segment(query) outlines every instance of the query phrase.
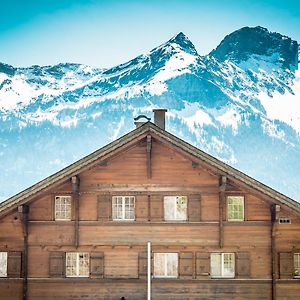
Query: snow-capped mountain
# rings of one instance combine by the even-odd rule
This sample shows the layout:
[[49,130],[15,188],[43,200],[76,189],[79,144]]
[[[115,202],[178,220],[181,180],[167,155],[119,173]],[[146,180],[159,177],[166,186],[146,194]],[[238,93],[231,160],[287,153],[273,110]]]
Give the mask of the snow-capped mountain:
[[168,108],[167,129],[200,148],[299,201],[300,163],[299,157],[300,147],[300,74],[298,70],[299,46],[297,42],[278,33],[273,33],[262,27],[245,27],[226,36],[219,46],[206,56],[200,56],[192,43],[184,34],[180,33],[165,43],[130,61],[110,69],[100,69],[78,64],[61,64],[53,66],[18,68],[0,63],[0,162],[2,170],[0,174],[0,198],[4,199],[40,179],[56,171],[134,128],[133,117],[141,113],[151,116],[152,108]]

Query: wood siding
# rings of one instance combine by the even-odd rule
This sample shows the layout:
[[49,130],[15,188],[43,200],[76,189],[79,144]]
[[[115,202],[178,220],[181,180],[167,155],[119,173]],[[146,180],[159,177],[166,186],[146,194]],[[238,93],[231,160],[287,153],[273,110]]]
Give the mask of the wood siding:
[[[56,195],[72,195],[71,179],[67,178],[63,184],[50,190],[29,202],[28,244],[28,299],[53,299],[57,300],[98,299],[146,299],[146,242],[152,241],[152,252],[176,252],[179,256],[178,279],[154,279],[152,289],[153,299],[251,299],[255,300],[272,299],[271,212],[272,199],[267,199],[241,187],[231,184],[225,195],[241,195],[245,197],[245,222],[228,222],[226,216],[226,202],[220,222],[220,196],[219,183],[221,174],[215,174],[198,164],[193,163],[190,158],[152,138],[151,159],[151,177],[147,171],[148,166],[145,139],[122,153],[117,154],[92,168],[77,174],[80,179],[78,223],[75,219],[74,204],[72,200],[72,221],[54,221],[54,200]],[[295,252],[300,252],[300,216],[282,205],[278,216],[290,217],[292,224],[275,224],[276,256],[278,268],[276,272],[276,299],[299,299],[300,289],[300,280],[293,278],[292,270],[284,267],[284,258],[290,257]],[[24,252],[24,240],[22,224],[17,209],[0,219],[0,251],[15,252]],[[235,279],[210,279],[210,254],[214,252],[226,252],[235,253]],[[65,278],[65,252],[86,252],[90,254],[90,278]],[[135,196],[135,221],[112,221],[111,196]],[[187,213],[187,221],[164,221],[164,196],[186,196],[188,200]],[[23,282],[20,274],[19,278],[0,278],[0,299],[22,299],[22,290]],[[219,243],[221,233],[223,237],[223,248]],[[80,246],[75,246],[77,235]],[[223,220],[222,231],[219,223]]]

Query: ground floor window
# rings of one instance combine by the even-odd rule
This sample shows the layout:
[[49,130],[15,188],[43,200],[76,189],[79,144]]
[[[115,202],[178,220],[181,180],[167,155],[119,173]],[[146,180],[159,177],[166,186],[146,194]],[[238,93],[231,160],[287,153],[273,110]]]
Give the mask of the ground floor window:
[[7,252],[0,252],[0,277],[7,277]]
[[82,253],[68,252],[70,253],[66,253],[66,276],[69,277],[89,277],[89,253]]
[[210,257],[211,259],[211,277],[214,278],[234,278],[235,274],[235,257],[234,253],[211,253]]
[[177,278],[178,276],[178,253],[154,253],[154,277],[159,278]]

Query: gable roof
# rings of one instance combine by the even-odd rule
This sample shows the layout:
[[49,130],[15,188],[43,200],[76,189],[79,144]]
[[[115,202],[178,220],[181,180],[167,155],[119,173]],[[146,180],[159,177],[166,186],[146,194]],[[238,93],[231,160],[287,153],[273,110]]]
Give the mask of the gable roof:
[[13,196],[0,204],[0,215],[5,213],[29,201],[34,197],[52,187],[60,184],[71,177],[96,164],[99,160],[104,159],[108,156],[124,147],[135,143],[149,134],[153,135],[159,139],[168,143],[182,151],[199,160],[209,167],[232,180],[241,184],[257,192],[274,200],[274,202],[281,203],[291,208],[300,214],[300,204],[292,199],[256,180],[236,169],[228,165],[214,157],[197,148],[150,122],[148,122],[125,135],[77,161],[74,163],[28,188]]

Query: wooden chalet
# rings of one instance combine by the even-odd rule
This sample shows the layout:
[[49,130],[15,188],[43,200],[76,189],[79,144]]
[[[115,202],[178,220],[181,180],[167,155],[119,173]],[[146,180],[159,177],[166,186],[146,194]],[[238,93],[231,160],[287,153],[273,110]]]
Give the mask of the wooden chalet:
[[248,176],[189,144],[164,130],[165,110],[155,110],[155,123],[145,122],[129,133],[0,204],[0,300],[42,300],[147,299],[162,300],[205,299],[257,299],[300,299],[300,205],[295,201]]

